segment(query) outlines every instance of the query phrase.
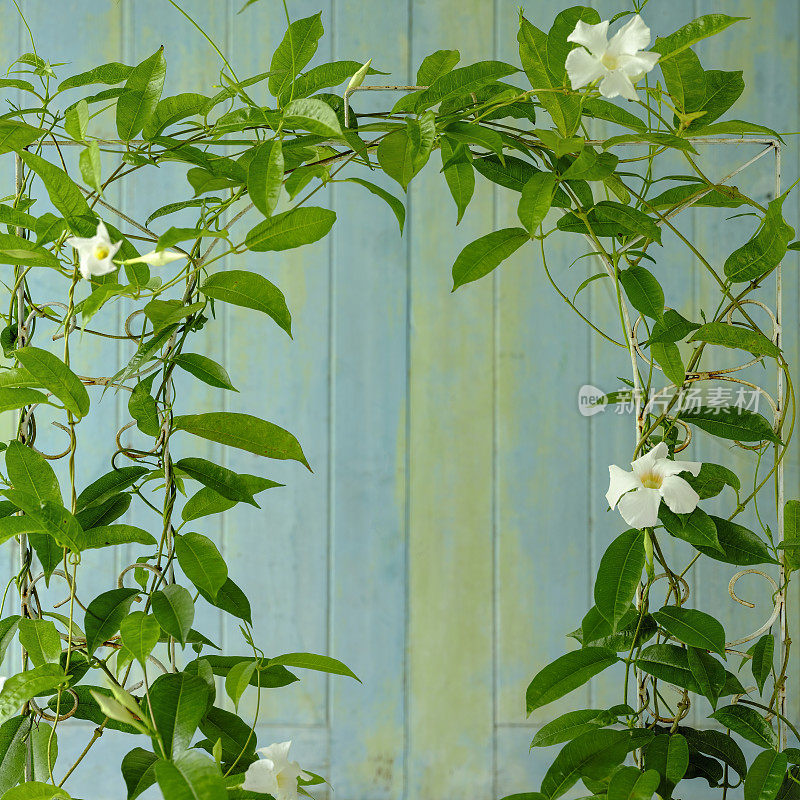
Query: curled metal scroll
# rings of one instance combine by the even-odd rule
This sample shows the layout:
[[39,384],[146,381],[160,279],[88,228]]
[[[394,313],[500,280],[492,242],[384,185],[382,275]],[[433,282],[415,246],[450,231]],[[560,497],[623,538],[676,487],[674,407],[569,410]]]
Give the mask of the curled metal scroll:
[[746,569],[738,572],[730,579],[728,590],[731,598],[738,603],[749,608],[755,608],[755,604],[741,598],[736,594],[735,589],[736,584],[741,577],[748,574],[755,574],[761,576],[770,583],[773,588],[773,609],[765,623],[756,630],[744,637],[724,644],[726,649],[735,647],[756,639],[769,630],[779,617],[784,601],[784,597],[777,583],[768,573],[754,569]]

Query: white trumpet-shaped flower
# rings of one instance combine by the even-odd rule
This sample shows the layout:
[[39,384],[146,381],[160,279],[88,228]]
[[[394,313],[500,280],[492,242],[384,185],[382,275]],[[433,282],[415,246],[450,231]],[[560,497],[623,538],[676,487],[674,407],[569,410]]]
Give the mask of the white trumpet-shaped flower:
[[610,480],[606,498],[612,510],[616,505],[626,523],[639,530],[657,525],[659,508],[662,498],[671,511],[679,514],[690,513],[698,506],[699,495],[679,473],[686,471],[697,477],[701,467],[699,462],[678,461],[667,459],[668,449],[666,444],[661,442],[650,451],[633,462],[631,473],[613,465],[609,466]]
[[154,250],[146,254],[119,262],[119,263],[124,264],[145,263],[151,266],[158,267],[162,267],[177,260],[186,258],[186,254],[171,250],[164,250],[158,251]]
[[287,759],[291,745],[291,741],[280,743],[276,743],[257,751],[261,758],[249,766],[246,772],[243,786],[243,790],[270,794],[277,800],[298,800],[298,778],[309,779],[308,775],[302,771],[298,763]]
[[622,27],[609,41],[607,36],[609,24],[608,20],[592,25],[579,20],[573,32],[567,37],[568,41],[583,45],[570,51],[565,64],[572,88],[576,90],[599,80],[599,91],[605,98],[613,98],[620,95],[629,100],[637,100],[638,96],[634,84],[646,73],[653,69],[659,58],[658,53],[643,51],[650,44],[651,32],[638,13]]
[[82,277],[87,281],[93,276],[101,276],[113,272],[117,268],[112,261],[113,257],[119,249],[122,242],[111,243],[107,229],[103,222],[99,220],[95,236],[89,238],[73,237],[66,239],[66,244],[76,249],[79,254],[79,269]]

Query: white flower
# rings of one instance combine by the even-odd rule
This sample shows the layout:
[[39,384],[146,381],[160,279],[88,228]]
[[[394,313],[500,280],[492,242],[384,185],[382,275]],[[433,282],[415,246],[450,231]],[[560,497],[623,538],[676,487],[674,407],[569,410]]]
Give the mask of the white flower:
[[95,236],[89,238],[71,237],[66,240],[66,244],[78,250],[80,262],[80,273],[85,280],[89,280],[91,276],[100,276],[116,271],[116,266],[112,263],[112,259],[120,247],[122,242],[112,243],[104,224],[101,220],[98,224]]
[[650,43],[651,33],[638,13],[616,33],[609,42],[607,36],[609,20],[593,25],[589,25],[580,20],[566,40],[584,46],[572,49],[566,59],[565,66],[573,89],[579,89],[601,78],[598,91],[606,98],[613,98],[620,95],[629,100],[637,100],[638,96],[634,84],[643,74],[652,70],[660,56],[656,53],[642,51]]
[[174,261],[186,258],[185,254],[170,250],[155,251],[155,250],[141,256],[125,260],[117,263],[126,264],[145,263],[151,266],[162,267]]
[[302,771],[297,762],[289,762],[288,757],[291,741],[271,745],[256,751],[263,757],[258,761],[253,763],[247,769],[243,786],[244,790],[270,794],[277,800],[298,800],[298,778],[309,779],[308,775]]
[[675,461],[667,458],[668,450],[667,445],[661,442],[649,452],[632,463],[632,472],[628,472],[615,465],[609,466],[610,480],[606,498],[612,509],[617,506],[625,522],[637,529],[652,527],[657,524],[659,507],[662,498],[673,513],[683,514],[692,512],[698,504],[699,495],[678,473],[685,471],[697,476],[701,467],[700,462]]

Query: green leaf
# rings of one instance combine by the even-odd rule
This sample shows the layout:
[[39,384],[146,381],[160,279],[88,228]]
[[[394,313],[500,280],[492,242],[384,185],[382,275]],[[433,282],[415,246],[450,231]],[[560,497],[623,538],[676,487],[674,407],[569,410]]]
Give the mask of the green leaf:
[[657,626],[650,614],[645,614],[639,625],[639,613],[632,605],[618,624],[618,630],[616,634],[612,634],[611,626],[608,622],[600,613],[595,605],[587,613],[583,618],[581,628],[569,635],[581,642],[582,646],[594,645],[603,647],[616,652],[628,653],[636,640],[637,647],[653,637],[657,631]]
[[5,453],[6,466],[9,480],[15,488],[33,495],[43,502],[48,501],[62,503],[61,491],[54,471],[46,459],[30,447],[24,445],[18,441],[14,440],[9,443]]
[[18,615],[12,615],[0,620],[0,662],[2,662],[10,645],[13,641],[17,633],[19,620],[22,618]]
[[732,406],[703,407],[681,410],[680,418],[717,437],[744,442],[755,442],[766,441],[778,443],[778,438],[769,422],[762,416],[749,410]]
[[14,151],[18,152],[24,159],[26,152],[24,148],[41,138],[44,133],[42,129],[36,128],[20,121],[12,120],[0,120],[0,154],[5,154]]
[[725,686],[726,680],[726,672],[723,666],[704,650],[693,647],[689,647],[687,651],[687,661],[693,676],[697,682],[700,691],[709,701],[712,707],[716,709],[718,699]]
[[252,626],[252,613],[248,598],[237,584],[228,578],[218,591],[215,597],[199,588],[201,596],[210,604],[246,621]]
[[736,208],[741,206],[744,202],[743,195],[734,187],[719,185],[702,196],[695,198],[693,197],[708,188],[701,184],[690,183],[671,187],[660,194],[647,200],[649,209],[662,210],[675,208],[692,199],[692,207],[719,207]]
[[269,659],[268,666],[286,666],[312,670],[350,677],[361,683],[359,678],[343,663],[329,656],[320,655],[309,653],[291,653]]
[[542,781],[541,792],[550,800],[554,800],[564,794],[584,775],[596,778],[603,776],[624,760],[629,748],[630,736],[624,731],[602,729],[585,733],[565,745],[550,766]]
[[528,232],[521,228],[505,228],[490,233],[470,243],[461,251],[454,264],[452,270],[454,284],[453,291],[467,283],[475,281],[491,272],[501,263],[522,246],[530,238]]
[[[492,182],[514,191],[521,192],[523,188],[530,179],[541,171],[522,159],[506,155],[504,165],[496,155],[486,156],[487,157],[474,158],[471,162],[475,170]],[[564,195],[565,204],[569,204],[569,199]],[[558,204],[554,200],[554,206]]]
[[[460,223],[474,193],[475,183],[474,168],[462,145],[454,146],[452,142],[444,135],[440,137],[439,143],[444,175],[448,188],[457,208],[457,220],[456,224]],[[455,160],[456,148],[461,148],[462,157]]]
[[681,729],[691,748],[719,759],[736,771],[740,778],[744,778],[747,771],[747,766],[745,758],[739,746],[730,736],[715,730],[697,730],[688,728]]
[[0,263],[15,264],[32,267],[43,267],[60,270],[60,263],[57,258],[39,243],[35,243],[14,234],[0,233]]
[[687,129],[687,133],[691,135],[698,129],[703,130],[732,107],[744,91],[745,85],[741,70],[733,71],[709,70],[705,72],[705,97],[701,104],[691,110],[695,112],[703,112],[699,118],[694,119]]
[[699,495],[700,499],[705,499],[716,496],[724,489],[725,485],[732,486],[737,493],[742,486],[737,475],[726,467],[708,462],[703,462],[700,471],[696,477],[687,473],[683,477]]
[[587,647],[561,656],[538,672],[527,688],[526,697],[527,713],[556,700],[584,684],[591,678],[618,661],[617,655],[609,649],[600,647]]
[[584,101],[583,108],[584,115],[589,117],[606,120],[630,129],[643,133],[647,131],[647,124],[629,111],[615,104],[600,98],[589,98]]
[[746,350],[756,356],[772,356],[776,358],[780,356],[780,349],[762,333],[746,328],[719,322],[711,322],[702,326],[694,333],[689,341],[701,341],[730,348]]
[[227,800],[228,794],[218,765],[196,750],[190,750],[183,753],[173,761],[158,760],[154,768],[156,779],[164,797],[174,800]]
[[731,254],[725,262],[724,271],[727,278],[735,283],[755,280],[766,274],[778,265],[786,252],[787,246],[794,236],[794,229],[785,222],[782,215],[782,206],[788,194],[784,194],[770,202],[761,227],[751,239]]
[[15,356],[43,387],[54,394],[76,417],[81,418],[88,413],[90,402],[87,391],[80,379],[55,355],[47,351],[30,346],[26,346],[15,351]]
[[[632,208],[613,201],[600,201],[588,213],[589,226],[594,234],[599,237],[630,236],[642,236],[647,239],[661,243],[661,230],[648,215],[637,209]],[[561,230],[584,234],[589,233],[589,229],[585,223],[570,211],[558,220],[557,227]]]
[[64,121],[64,127],[67,134],[74,140],[81,141],[85,140],[89,117],[89,112],[88,105],[85,100],[80,100],[66,111]]
[[560,89],[564,81],[553,77],[548,64],[548,37],[520,14],[520,26],[517,37],[521,62],[531,86],[538,91],[536,98],[550,115],[562,136],[572,136],[577,129],[581,119],[580,98],[546,90]]
[[194,479],[230,500],[247,502],[252,505],[257,505],[244,479],[234,472],[204,459],[198,458],[185,458],[175,463],[175,467],[181,470]]
[[174,757],[187,750],[201,719],[207,709],[208,690],[206,682],[199,676],[179,672],[161,675],[151,684],[149,692],[149,708],[164,746],[166,754]]
[[800,549],[794,546],[800,543],[800,500],[788,500],[784,506],[784,519],[783,540],[789,547],[783,551],[782,560],[788,575],[800,568]]
[[773,129],[758,124],[740,120],[728,120],[722,122],[704,126],[696,130],[692,130],[692,136],[706,136],[732,134],[735,135],[762,134],[776,138],[783,143],[784,139]]
[[663,316],[664,306],[664,292],[656,279],[645,267],[635,266],[619,271],[619,279],[632,306],[642,314],[657,320]]
[[158,623],[164,631],[184,645],[190,633],[195,614],[194,603],[188,590],[177,584],[171,584],[154,593],[152,597],[152,603],[153,613]]
[[118,99],[116,107],[116,127],[119,138],[127,142],[137,136],[143,129],[154,114],[162,93],[166,72],[166,64],[162,46],[154,54],[132,69],[126,81],[122,95]]
[[112,62],[94,68],[90,70],[70,77],[62,81],[57,88],[59,92],[92,84],[98,83],[110,85],[118,84],[126,80],[133,68],[118,62]]
[[381,187],[369,181],[353,177],[349,177],[344,180],[365,187],[368,191],[384,200],[389,206],[394,214],[398,222],[401,235],[403,231],[405,220],[405,207],[402,201]]
[[436,78],[418,98],[416,108],[418,113],[440,103],[449,101],[474,92],[482,87],[501,79],[518,71],[517,67],[498,61],[482,61],[471,65],[449,71]]
[[[264,142],[254,148],[253,156],[247,169],[247,190],[254,205],[265,217],[269,217],[275,209],[281,194],[281,187],[283,183],[283,151],[279,138],[272,141]],[[326,106],[330,112],[330,106]]]
[[744,800],[774,800],[777,796],[787,772],[788,764],[787,756],[783,753],[779,753],[771,749],[762,752],[755,758],[748,772],[744,785]]
[[79,551],[79,542],[82,532],[81,527],[76,518],[59,503],[48,501],[41,502],[33,495],[17,490],[4,490],[3,494],[35,522],[39,528],[54,538],[60,547],[67,547],[75,552]]
[[676,344],[667,342],[655,342],[651,344],[651,354],[653,358],[661,367],[666,377],[676,386],[681,386],[685,379],[685,366],[681,358],[680,350]]
[[607,726],[616,720],[615,716],[604,710],[587,709],[568,712],[545,724],[537,731],[531,743],[531,747],[547,747],[575,739],[581,734]]
[[607,796],[608,800],[650,800],[660,783],[659,773],[651,768],[643,772],[634,767],[623,767],[614,773],[609,784]]
[[284,295],[275,285],[259,274],[244,270],[228,270],[212,274],[200,287],[200,291],[208,297],[235,305],[260,311],[266,314],[291,336],[291,315],[287,307]]
[[531,235],[535,234],[551,207],[557,183],[556,177],[551,173],[540,172],[532,176],[523,188],[517,210],[518,217],[523,226]]
[[[666,147],[696,154],[698,153],[690,140],[670,134],[654,132],[646,132],[648,133],[627,134],[615,136],[605,140],[602,145],[605,150],[619,144],[623,144],[632,142],[637,143],[647,143],[652,144],[658,147]],[[652,201],[647,200],[648,205],[652,205]]]
[[697,547],[702,546],[723,552],[717,534],[716,526],[710,516],[698,507],[690,515],[678,515],[671,511],[663,502],[659,509],[659,517],[668,532],[677,538],[684,540]]
[[160,626],[155,617],[147,615],[144,611],[134,611],[121,621],[120,632],[123,644],[144,668],[148,657],[158,642],[160,634]]
[[91,140],[81,152],[79,156],[79,168],[84,182],[93,189],[100,193],[102,188],[102,165],[99,145],[96,140]]
[[618,624],[630,607],[640,581],[645,562],[645,556],[642,531],[637,530],[628,530],[616,538],[609,546],[601,559],[594,585],[594,598],[597,609],[610,624],[612,633],[616,633]]
[[145,467],[135,465],[111,470],[88,486],[78,495],[76,502],[76,508],[78,512],[90,506],[102,504],[129,487],[150,470]]
[[561,174],[562,179],[585,180],[603,180],[613,173],[616,168],[618,161],[617,156],[609,153],[598,153],[593,147],[586,145]]
[[152,380],[145,379],[135,386],[128,400],[128,410],[131,416],[135,420],[139,429],[148,436],[157,437],[161,430],[161,424],[155,399],[151,396],[150,391]]
[[760,694],[763,694],[765,682],[773,668],[774,648],[774,637],[770,634],[766,634],[758,640],[752,651],[751,668],[752,673],[758,687]]
[[300,128],[316,135],[333,138],[342,137],[342,130],[335,112],[327,102],[313,98],[306,98],[292,101],[285,107],[283,120],[285,127],[292,129]]
[[245,690],[248,686],[253,675],[258,665],[256,661],[242,661],[231,667],[225,679],[225,687],[226,693],[234,703],[234,707],[238,710],[238,703]]
[[123,619],[127,616],[134,598],[138,593],[136,589],[119,588],[102,593],[91,602],[86,609],[84,625],[87,641],[87,650],[90,655],[105,641],[117,633]]
[[[290,100],[290,95],[297,99],[311,96],[321,89],[337,86],[349,79],[362,67],[362,62],[345,60],[321,64],[311,69],[296,79],[293,87],[287,87],[280,98],[280,104],[285,105]],[[366,74],[378,74],[378,70],[370,68]]]
[[127,753],[123,758],[121,764],[121,769],[127,790],[127,800],[133,800],[155,783],[155,764],[158,760],[157,756],[153,753],[137,747]]
[[6,388],[0,388],[0,412],[14,410],[38,403],[47,403],[47,396],[36,390],[25,388]]
[[[189,499],[182,509],[181,516],[184,521],[188,521],[228,510],[234,506],[237,502],[221,496],[211,489],[204,487]],[[270,488],[276,488],[284,485],[264,478],[245,474],[238,475],[244,482],[252,495]]]
[[258,252],[287,250],[315,242],[327,235],[336,220],[336,215],[332,210],[316,207],[299,206],[273,216],[256,225],[246,236],[245,244],[249,250]]
[[46,663],[58,663],[62,650],[60,636],[53,622],[39,619],[20,618],[18,624],[20,645],[27,651],[28,655],[35,666],[39,666]]
[[276,459],[298,461],[310,469],[300,446],[295,437],[287,431],[274,424],[250,415],[232,412],[212,412],[203,414],[176,416],[173,420],[174,430],[182,430],[208,440],[235,447],[259,455]]
[[179,565],[191,582],[199,589],[215,599],[218,591],[226,581],[228,576],[227,565],[212,541],[201,534],[191,532],[175,537],[175,551]]
[[699,687],[691,671],[685,649],[676,645],[666,644],[655,644],[649,646],[642,651],[635,662],[638,668],[647,673],[674,685],[688,689],[693,692],[699,693]]
[[777,749],[778,743],[777,737],[772,728],[755,709],[739,704],[722,707],[710,716],[724,727],[738,734],[743,738],[763,748]]
[[192,353],[181,353],[174,357],[173,361],[177,366],[193,375],[208,385],[238,392],[232,384],[226,369],[205,355]]
[[[40,177],[55,208],[66,218],[79,217],[84,216],[90,218],[94,216],[86,201],[83,194],[69,176],[62,170],[35,153],[21,150],[20,156],[28,167]],[[0,129],[0,144],[2,144],[2,129]]]
[[411,180],[425,163],[418,159],[419,151],[418,143],[410,133],[413,128],[409,127],[393,131],[380,141],[377,151],[377,158],[381,167],[387,175],[399,183],[405,191]]
[[52,784],[40,781],[26,781],[26,782],[7,791],[3,796],[3,800],[59,800],[64,799],[69,800],[70,796],[67,792],[59,787]]
[[31,726],[30,719],[20,715],[7,720],[0,728],[0,793],[4,794],[24,778],[27,755],[27,742]]
[[12,717],[22,705],[37,696],[50,692],[66,681],[66,675],[59,664],[47,663],[8,678],[5,682],[0,693],[0,724],[4,723]]
[[725,632],[723,626],[713,617],[699,610],[674,606],[666,606],[652,614],[658,624],[671,635],[687,645],[715,652],[725,657]]
[[324,31],[321,21],[321,12],[305,18],[297,20],[290,24],[281,42],[275,51],[271,59],[268,85],[270,93],[276,98],[281,97],[296,76],[309,62],[317,50],[318,42]]
[[[681,112],[691,112],[698,111],[706,96],[706,76],[698,57],[692,50],[686,49],[678,53],[670,60],[659,62],[665,85],[677,108]],[[652,49],[658,53],[660,44],[657,39]]]
[[644,760],[646,769],[656,771],[661,777],[658,792],[663,798],[669,798],[675,786],[684,776],[689,765],[689,750],[687,740],[681,734],[659,734],[652,740],[645,751]]
[[776,563],[763,540],[753,532],[743,526],[720,517],[710,516],[716,527],[721,551],[700,545],[694,545],[698,550],[716,560],[741,566],[748,566],[771,563]]
[[204,116],[209,103],[209,98],[201,94],[189,92],[161,99],[157,104],[152,114],[143,127],[143,139],[151,140],[158,136],[168,127],[185,118],[195,116]]
[[235,761],[243,766],[255,759],[256,737],[250,726],[234,713],[212,706],[200,723],[200,729],[210,742],[221,741],[222,749],[222,761],[230,763]]
[[745,17],[735,17],[724,14],[708,14],[698,17],[668,36],[657,39],[658,47],[653,47],[661,54],[660,62],[671,58],[703,39],[717,34],[734,23],[749,18]]
[[417,71],[416,85],[421,86],[429,86],[436,80],[442,76],[450,72],[456,65],[460,59],[460,54],[458,50],[438,50],[423,59]]

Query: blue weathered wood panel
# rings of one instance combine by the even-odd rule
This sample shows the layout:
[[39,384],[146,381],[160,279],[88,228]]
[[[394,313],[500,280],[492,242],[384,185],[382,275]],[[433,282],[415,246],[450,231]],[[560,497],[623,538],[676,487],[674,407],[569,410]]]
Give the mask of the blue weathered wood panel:
[[[459,229],[434,156],[426,174],[411,188],[407,232],[401,240],[392,214],[358,186],[340,185],[319,200],[334,206],[340,218],[331,240],[289,255],[249,255],[246,266],[260,270],[284,290],[294,318],[294,341],[250,312],[224,310],[203,345],[228,368],[241,394],[224,396],[225,407],[270,417],[299,436],[315,472],[307,475],[294,464],[265,464],[246,455],[176,437],[176,454],[200,453],[238,470],[263,474],[288,485],[263,496],[262,508],[199,521],[196,528],[219,542],[254,605],[257,639],[269,654],[304,649],[330,653],[352,665],[365,685],[313,675],[268,696],[257,731],[262,744],[292,736],[299,761],[330,776],[339,800],[444,800],[465,795],[483,800],[537,787],[551,752],[526,752],[532,733],[548,714],[524,718],[524,688],[534,671],[565,648],[565,636],[591,604],[593,570],[621,520],[604,512],[608,462],[625,463],[630,453],[633,419],[607,412],[588,421],[578,415],[576,393],[584,382],[600,386],[630,371],[627,353],[592,338],[547,284],[537,253],[529,247],[491,278],[450,295],[450,265],[463,244],[497,225],[514,224],[516,196],[491,190],[478,175],[479,192]],[[435,48],[460,47],[464,61],[495,57],[516,62],[516,6],[509,0],[424,0],[370,5],[362,0],[292,0],[292,18],[323,10],[322,58],[367,59],[399,81],[412,80],[419,61]],[[45,58],[71,61],[62,76],[102,61],[139,62],[164,42],[168,64],[167,93],[200,90],[216,79],[219,64],[207,44],[164,0],[25,0],[23,7]],[[668,33],[693,14],[720,11],[754,17],[699,49],[705,67],[743,68],[748,84],[740,116],[767,120],[780,130],[797,131],[798,6],[790,0],[684,0],[668,3],[651,0],[644,15],[656,34]],[[198,18],[243,73],[264,71],[285,26],[281,5],[264,0],[237,16],[242,1],[186,0],[185,9]],[[708,288],[697,265],[667,236],[657,273],[675,306],[693,316],[708,304]],[[108,734],[97,744],[95,759],[77,771],[74,792],[100,798],[121,796],[118,762],[130,742]],[[110,199],[135,216],[183,194],[183,170],[167,168]],[[99,426],[81,437],[83,485],[105,470],[108,452],[96,442],[122,419],[127,398],[108,394]],[[580,242],[558,242],[548,243],[548,265],[569,295],[599,265],[579,260]],[[717,265],[731,249],[719,215],[700,210],[679,225]],[[735,611],[725,591],[729,570],[703,567],[690,585],[697,602],[712,605],[734,626]],[[800,289],[794,253],[784,269],[784,345],[791,363],[800,357],[797,320]],[[609,281],[597,281],[585,292],[594,320],[618,337]],[[128,349],[73,337],[75,363],[115,363]],[[619,681],[605,677],[564,701],[564,708],[611,703]],[[122,563],[86,556],[87,592],[111,586]],[[232,648],[240,637],[236,627],[208,608],[198,612],[198,625]],[[208,407],[225,395],[186,380],[181,412]],[[765,159],[740,184],[769,197],[772,167]],[[4,54],[24,43],[23,27],[10,16],[0,30]],[[566,0],[546,0],[526,11],[544,29]],[[791,137],[783,155],[785,186],[798,174],[797,147]],[[78,736],[61,735],[62,753],[78,753],[92,728],[86,725]],[[800,493],[797,456],[787,467],[787,497]],[[726,460],[729,452],[698,440],[695,455]],[[710,174],[722,174],[734,155],[709,154]],[[381,96],[357,95],[351,103],[359,110],[380,106]],[[56,451],[62,440],[42,424],[41,445]],[[9,158],[0,162],[0,180],[11,186]],[[604,0],[595,4],[605,15],[617,6]],[[745,219],[736,235],[745,238],[753,226]],[[113,119],[105,115],[102,130],[113,135]],[[364,174],[399,194],[390,182]]]

